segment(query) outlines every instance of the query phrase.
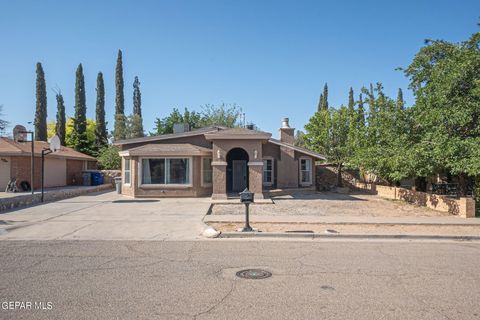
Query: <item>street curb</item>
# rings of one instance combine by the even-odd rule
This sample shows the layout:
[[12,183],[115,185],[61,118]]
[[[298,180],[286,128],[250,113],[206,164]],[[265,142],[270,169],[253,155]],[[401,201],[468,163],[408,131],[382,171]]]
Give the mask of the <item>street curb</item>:
[[[461,222],[457,223],[443,222],[381,222],[358,222],[342,221],[338,222],[330,221],[259,221],[254,219],[250,219],[250,223],[253,224],[265,223],[266,224],[305,224],[338,225],[373,225],[388,226],[392,225],[399,226],[448,226],[455,227],[459,226],[461,227],[476,226],[480,227],[480,223],[469,223]],[[208,219],[204,219],[204,223],[224,223],[237,224],[244,223],[244,220],[232,220],[228,221],[224,220],[214,220]]]
[[288,233],[266,232],[222,232],[219,236],[219,238],[292,238],[315,239],[386,239],[427,240],[449,240],[472,241],[480,241],[480,236],[465,236],[443,235],[421,235],[399,234],[331,234],[309,233]]

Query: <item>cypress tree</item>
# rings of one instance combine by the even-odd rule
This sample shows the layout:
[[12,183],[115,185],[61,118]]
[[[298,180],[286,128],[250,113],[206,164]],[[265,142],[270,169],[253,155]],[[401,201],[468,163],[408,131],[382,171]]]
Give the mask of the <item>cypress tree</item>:
[[324,98],[323,99],[323,94],[320,94],[319,102],[318,104],[317,111],[321,111],[323,106],[323,102]]
[[66,128],[66,120],[65,109],[64,100],[62,95],[59,91],[56,95],[57,106],[56,123],[56,134],[59,138],[62,146],[65,146]]
[[323,89],[323,100],[322,109],[324,110],[328,109],[329,105],[328,104],[328,86],[326,82]]
[[97,85],[96,90],[97,94],[96,101],[96,123],[95,132],[96,146],[99,151],[107,146],[108,142],[107,131],[105,119],[105,93],[103,75],[100,71],[97,76]]
[[47,141],[47,97],[46,90],[45,75],[41,63],[37,61],[36,68],[36,76],[37,74],[36,82],[36,108],[34,124],[35,128],[35,140],[40,141]]
[[396,103],[397,109],[401,110],[405,110],[404,109],[405,102],[403,98],[403,93],[401,88],[399,88],[398,91]]
[[365,113],[363,100],[362,93],[360,93],[359,97],[357,115],[358,113],[358,126],[362,128],[365,127]]
[[124,113],[124,90],[123,69],[122,52],[120,49],[118,52],[116,67],[115,75],[116,93],[116,105],[114,130],[113,134],[114,136],[114,140],[118,140],[125,139],[126,135],[126,121]]
[[136,75],[133,85],[133,114],[130,120],[130,131],[129,136],[133,138],[140,137],[144,136],[143,124],[141,108],[141,100],[140,83]]
[[73,120],[73,127],[72,138],[74,145],[74,149],[80,152],[88,153],[90,154],[92,150],[88,150],[88,144],[86,130],[87,123],[86,118],[86,103],[85,86],[82,63],[81,65],[80,63],[76,71],[75,94],[75,114]]
[[348,111],[351,113],[349,114],[353,114],[355,104],[354,97],[354,93],[352,88],[351,86],[349,91],[348,106]]

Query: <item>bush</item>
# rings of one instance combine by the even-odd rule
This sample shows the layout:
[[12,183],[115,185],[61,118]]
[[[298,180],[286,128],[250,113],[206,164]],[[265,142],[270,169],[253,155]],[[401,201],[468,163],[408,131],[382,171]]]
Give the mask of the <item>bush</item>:
[[117,147],[112,145],[110,145],[100,151],[99,154],[98,159],[98,163],[99,169],[106,170],[117,170],[121,169],[121,158],[118,153],[121,150]]

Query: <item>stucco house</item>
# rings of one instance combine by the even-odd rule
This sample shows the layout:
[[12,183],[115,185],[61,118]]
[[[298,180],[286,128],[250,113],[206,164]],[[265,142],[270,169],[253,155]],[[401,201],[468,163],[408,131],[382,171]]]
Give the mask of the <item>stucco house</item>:
[[272,138],[270,133],[254,130],[250,128],[228,128],[220,126],[213,126],[190,131],[184,130],[184,126],[176,126],[176,132],[163,135],[121,140],[114,143],[122,149],[119,153],[122,159],[122,194],[135,197],[210,196],[214,199],[225,199],[230,195],[236,195],[247,187],[254,193],[257,199],[262,199],[270,189],[300,188],[315,189],[314,161],[326,159],[321,155],[294,145],[294,128],[290,128],[288,118],[284,118],[279,140]]
[[[64,146],[57,152],[45,155],[45,187],[59,187],[69,185],[77,185],[82,184],[82,171],[87,169],[96,168],[97,159]],[[26,180],[31,186],[31,142],[18,142],[13,139],[4,137],[0,137],[0,191],[4,191],[11,178],[15,177],[17,180],[17,185]],[[34,189],[40,188],[41,180],[41,150],[49,147],[49,143],[41,141],[35,141],[34,146]]]

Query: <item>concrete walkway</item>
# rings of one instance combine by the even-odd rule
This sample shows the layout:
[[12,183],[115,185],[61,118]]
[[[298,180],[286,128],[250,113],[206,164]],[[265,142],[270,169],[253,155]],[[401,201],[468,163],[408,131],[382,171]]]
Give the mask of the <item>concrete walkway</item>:
[[26,208],[6,213],[0,215],[0,240],[146,240],[193,240],[201,238],[200,234],[205,228],[202,219],[210,205],[210,198],[142,199],[134,199],[119,195],[114,192],[94,193],[69,199]]

